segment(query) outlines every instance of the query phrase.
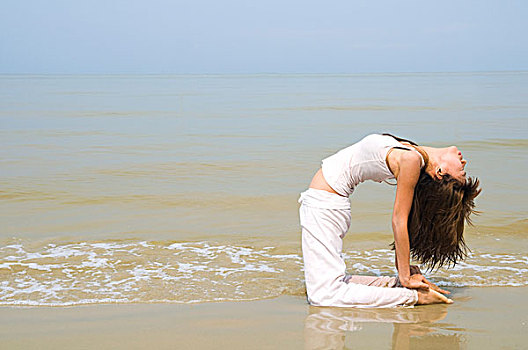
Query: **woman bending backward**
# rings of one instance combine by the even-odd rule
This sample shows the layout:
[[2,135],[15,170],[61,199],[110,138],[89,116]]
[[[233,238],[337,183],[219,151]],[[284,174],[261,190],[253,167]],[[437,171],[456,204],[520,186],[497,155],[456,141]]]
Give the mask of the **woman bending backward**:
[[[410,266],[410,255],[431,269],[445,265],[454,265],[468,254],[463,236],[464,222],[470,223],[469,215],[474,211],[474,199],[480,192],[478,179],[467,178],[464,169],[466,162],[457,147],[438,148],[419,146],[412,142],[387,134],[373,134],[323,160],[321,169],[314,175],[308,190],[301,194],[300,220],[302,231],[302,245],[307,293],[309,303],[318,306],[357,307],[382,307],[409,306],[417,304],[452,303],[444,294],[449,294],[427,280],[416,266]],[[345,275],[346,266],[341,256],[343,239],[350,226],[350,203],[348,197],[359,183],[369,180],[380,182],[396,178],[397,186],[392,219],[394,237],[395,261],[399,277],[374,277]]]

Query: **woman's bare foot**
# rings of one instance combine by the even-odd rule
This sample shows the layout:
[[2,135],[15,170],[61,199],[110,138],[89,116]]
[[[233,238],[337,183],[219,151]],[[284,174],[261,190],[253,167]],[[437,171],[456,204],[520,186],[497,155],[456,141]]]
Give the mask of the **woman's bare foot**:
[[418,294],[418,300],[417,304],[422,305],[441,303],[452,304],[453,302],[454,301],[437,292],[431,289],[427,290],[419,289],[417,290]]

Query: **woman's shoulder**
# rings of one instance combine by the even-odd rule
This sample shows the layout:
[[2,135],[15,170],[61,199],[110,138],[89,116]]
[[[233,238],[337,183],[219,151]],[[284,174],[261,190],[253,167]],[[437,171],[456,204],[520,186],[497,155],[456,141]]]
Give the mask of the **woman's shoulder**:
[[412,152],[404,150],[402,150],[400,157],[400,165],[408,166],[420,170],[422,166],[422,156],[417,152]]
[[405,183],[414,186],[418,180],[421,170],[422,160],[420,155],[415,152],[411,152],[403,150],[396,150],[396,152],[393,152],[392,164],[391,168],[394,174],[397,179],[399,184],[404,182],[405,179]]

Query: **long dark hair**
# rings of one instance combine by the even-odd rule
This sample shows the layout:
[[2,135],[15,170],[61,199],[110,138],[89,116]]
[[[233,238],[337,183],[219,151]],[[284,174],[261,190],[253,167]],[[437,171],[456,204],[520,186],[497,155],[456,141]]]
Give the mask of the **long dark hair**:
[[[470,215],[476,212],[474,201],[481,191],[479,179],[470,177],[463,183],[446,174],[438,181],[425,172],[425,166],[421,171],[419,178],[414,190],[413,201],[407,224],[411,254],[414,259],[419,261],[431,270],[445,266],[454,266],[458,262],[466,258],[469,251],[463,236],[465,223],[472,224]],[[408,142],[412,145],[417,146],[414,142],[387,134],[383,134],[392,137],[398,141]]]
[[419,179],[415,187],[412,206],[407,222],[410,246],[412,257],[422,263],[430,270],[444,266],[454,266],[458,261],[466,258],[469,250],[465,242],[463,235],[465,223],[472,224],[470,215],[475,212],[474,198],[481,192],[478,179],[469,177],[464,184],[448,175],[443,176],[442,180],[436,180],[422,169]]

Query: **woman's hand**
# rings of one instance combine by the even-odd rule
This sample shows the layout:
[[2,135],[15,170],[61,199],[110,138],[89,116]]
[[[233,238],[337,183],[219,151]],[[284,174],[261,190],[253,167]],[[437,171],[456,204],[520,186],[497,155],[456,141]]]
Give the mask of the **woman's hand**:
[[426,279],[423,275],[419,274],[412,274],[406,281],[400,280],[401,286],[412,289],[419,289],[428,290],[430,289],[440,293],[446,294],[450,294],[450,292],[442,289],[437,286]]
[[411,289],[420,289],[429,290],[429,286],[428,282],[423,275],[419,274],[415,274],[413,275],[412,275],[407,278],[400,278],[400,282],[403,287]]
[[[437,286],[429,281],[424,277],[423,280],[428,286],[429,288],[441,293],[446,294],[450,294],[450,292],[442,289]],[[422,273],[419,267],[415,265],[411,265],[410,268],[410,272],[411,276],[414,275],[422,275]]]

